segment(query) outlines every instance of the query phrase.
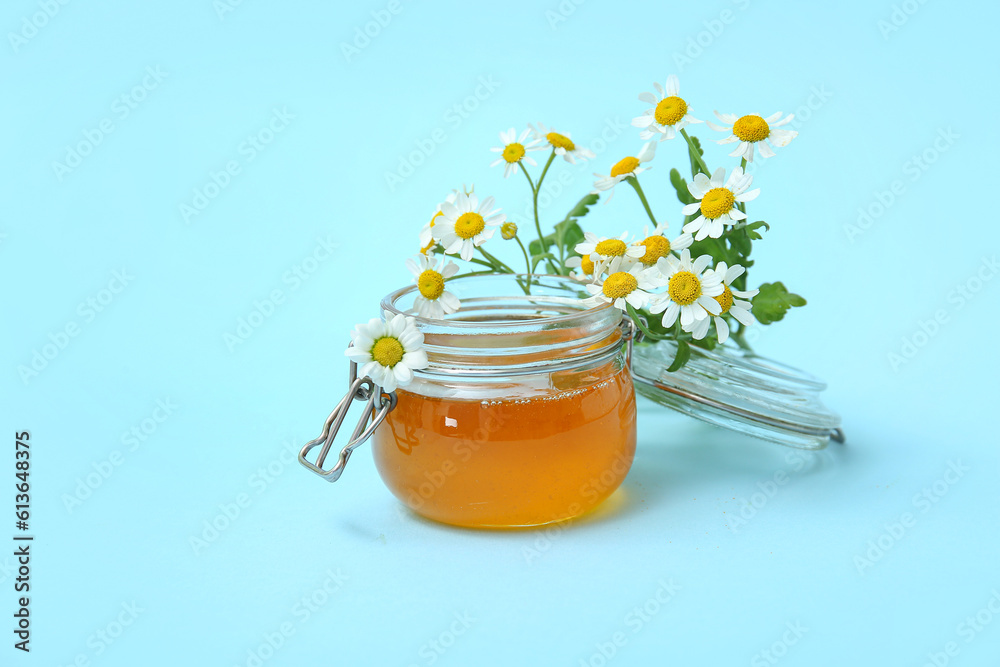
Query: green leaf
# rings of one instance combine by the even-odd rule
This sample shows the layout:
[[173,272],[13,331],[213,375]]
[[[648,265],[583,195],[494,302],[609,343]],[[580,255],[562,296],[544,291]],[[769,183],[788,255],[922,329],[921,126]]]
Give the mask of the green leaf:
[[668,372],[674,372],[678,370],[689,360],[691,352],[689,342],[682,340],[677,340],[677,352],[673,362],[667,369]]
[[750,255],[752,248],[751,242],[747,232],[743,229],[736,229],[728,236],[731,247],[744,258]]
[[750,239],[754,240],[758,240],[762,238],[762,235],[756,230],[763,226],[767,232],[771,227],[764,221],[756,221],[745,226]]
[[796,294],[788,292],[785,286],[780,282],[761,284],[759,293],[752,299],[752,311],[759,323],[767,325],[782,320],[788,310],[792,307],[798,307],[805,306],[807,302],[804,298]]
[[562,248],[573,250],[575,246],[584,240],[584,232],[576,220],[564,221],[556,225],[556,243]]
[[688,204],[693,203],[697,200],[693,198],[688,189],[685,181],[681,176],[678,170],[675,168],[670,170],[670,181],[676,191],[679,201],[683,204]]
[[595,205],[599,200],[599,195],[593,193],[589,193],[583,197],[566,216],[563,222],[567,222],[573,219],[580,218],[586,215],[589,211],[589,207]]

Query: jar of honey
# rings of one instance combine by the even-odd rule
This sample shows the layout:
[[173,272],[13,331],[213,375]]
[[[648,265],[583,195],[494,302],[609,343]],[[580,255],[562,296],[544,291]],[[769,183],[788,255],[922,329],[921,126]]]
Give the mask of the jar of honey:
[[[595,507],[618,488],[631,467],[636,443],[636,398],[623,344],[631,328],[622,327],[622,312],[610,306],[590,307],[581,303],[581,286],[569,278],[537,278],[526,296],[514,276],[498,275],[454,280],[448,288],[461,296],[462,308],[446,320],[418,320],[429,362],[409,386],[397,390],[397,404],[374,433],[373,446],[376,468],[389,489],[413,511],[437,521],[464,526],[493,527],[534,526],[578,516]],[[415,289],[407,288],[388,295],[381,305],[390,314],[409,312]]]
[[[423,336],[429,366],[415,372],[413,381],[388,395],[357,374],[353,363],[348,393],[327,419],[322,435],[303,446],[299,462],[330,481],[338,479],[354,449],[371,437],[376,469],[389,490],[414,512],[432,520],[465,527],[508,528],[536,526],[577,517],[593,509],[619,489],[632,464],[636,445],[636,380],[643,394],[661,404],[712,423],[794,447],[821,449],[831,439],[842,441],[838,418],[820,403],[821,381],[752,354],[721,347],[712,352],[698,351],[681,371],[667,372],[673,357],[669,341],[633,347],[633,323],[609,304],[594,306],[582,302],[588,295],[578,281],[560,276],[534,276],[514,275],[476,275],[449,280],[448,289],[461,300],[461,309],[441,319],[414,318]],[[353,401],[365,401],[360,421],[332,467],[323,467],[335,437]],[[385,315],[413,314],[416,285],[389,294],[381,303]],[[314,464],[307,457],[315,447],[321,448]]]

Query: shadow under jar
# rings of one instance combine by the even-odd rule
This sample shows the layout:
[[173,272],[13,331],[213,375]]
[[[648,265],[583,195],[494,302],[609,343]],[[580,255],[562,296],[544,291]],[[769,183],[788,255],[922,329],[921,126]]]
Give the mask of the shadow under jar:
[[[530,295],[524,294],[525,276],[485,275],[449,280],[447,288],[462,300],[461,310],[440,320],[417,318],[417,326],[424,334],[429,363],[406,388],[397,389],[397,404],[373,434],[375,466],[387,487],[412,510],[435,521],[461,526],[505,528],[535,526],[583,515],[616,491],[632,465],[636,442],[635,394],[625,351],[621,311],[607,305],[588,307],[579,301],[588,294],[572,279],[550,276],[534,276]],[[389,294],[381,305],[387,312],[412,314],[415,286]]]

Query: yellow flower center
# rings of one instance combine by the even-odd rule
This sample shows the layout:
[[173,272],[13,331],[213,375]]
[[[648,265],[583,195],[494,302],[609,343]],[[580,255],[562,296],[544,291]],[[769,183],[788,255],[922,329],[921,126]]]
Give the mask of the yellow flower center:
[[678,304],[683,306],[692,304],[701,296],[702,288],[699,278],[689,271],[682,271],[675,274],[670,278],[668,286],[668,294],[671,299]]
[[573,141],[564,135],[555,132],[551,132],[546,135],[546,137],[549,143],[555,148],[562,148],[568,151],[575,151],[575,145]]
[[435,213],[430,222],[429,225],[432,229],[435,225],[435,222],[438,217],[443,215],[444,214],[440,211],[439,211]]
[[516,224],[512,222],[506,222],[501,225],[501,235],[504,240],[510,240],[516,237],[518,228]]
[[743,141],[748,142],[757,142],[768,138],[770,131],[769,125],[762,117],[755,115],[748,115],[742,117],[737,120],[733,127],[733,131],[736,136]]
[[686,103],[682,98],[675,96],[671,96],[665,98],[658,103],[655,109],[654,116],[657,123],[661,125],[672,126],[681,120],[687,112],[688,108]]
[[700,208],[703,215],[709,219],[714,219],[728,213],[732,208],[735,201],[735,198],[732,192],[726,188],[713,188],[706,193],[702,200]]
[[525,153],[525,147],[521,144],[516,142],[506,145],[502,154],[507,163],[515,163],[520,161],[523,157]]
[[639,244],[646,247],[646,253],[639,259],[642,263],[648,266],[655,264],[657,260],[668,255],[671,249],[670,242],[664,237],[660,235],[653,235],[644,240]]
[[420,249],[420,254],[427,255],[432,248],[436,245],[436,241],[432,240],[428,244],[428,245]]
[[609,239],[600,242],[596,245],[595,252],[602,256],[609,257],[622,256],[627,252],[627,247],[625,243],[618,239]]
[[590,259],[589,255],[585,255],[581,257],[581,271],[586,275],[592,275],[595,269],[593,261]]
[[401,361],[404,355],[404,350],[402,345],[397,338],[387,336],[376,340],[372,348],[371,353],[373,360],[385,367],[392,368]]
[[482,232],[485,228],[485,221],[483,217],[477,213],[473,212],[468,212],[461,215],[457,220],[455,224],[455,232],[457,236],[463,239],[470,239]]
[[631,173],[640,165],[638,158],[634,157],[626,157],[619,161],[611,170],[611,176],[615,177]]
[[724,293],[713,298],[719,303],[721,310],[720,315],[727,313],[733,305],[733,294],[729,286],[724,286]]
[[444,280],[442,275],[438,272],[431,269],[427,269],[421,273],[417,281],[418,288],[422,296],[429,300],[435,300],[439,298],[444,291]]
[[638,288],[638,282],[636,277],[630,273],[626,272],[617,272],[610,275],[604,282],[602,291],[604,295],[610,299],[618,299],[629,295]]

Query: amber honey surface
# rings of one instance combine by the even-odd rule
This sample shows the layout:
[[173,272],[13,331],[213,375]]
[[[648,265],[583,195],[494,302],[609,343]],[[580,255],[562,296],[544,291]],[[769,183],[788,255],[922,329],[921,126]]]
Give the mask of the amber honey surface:
[[634,390],[628,368],[577,380],[541,396],[519,397],[514,387],[509,397],[497,396],[483,400],[427,397],[398,389],[398,404],[374,434],[373,447],[377,469],[389,489],[415,512],[441,522],[463,526],[506,527],[539,525],[578,516],[592,509],[611,494],[625,478],[633,460],[636,439]]

